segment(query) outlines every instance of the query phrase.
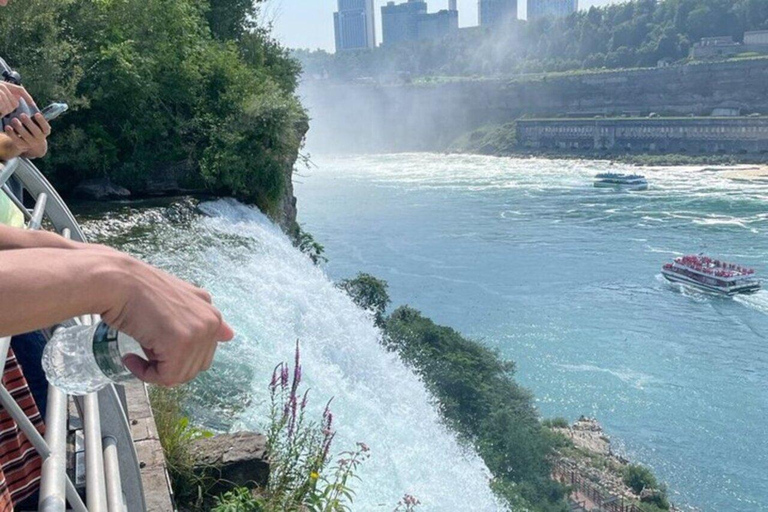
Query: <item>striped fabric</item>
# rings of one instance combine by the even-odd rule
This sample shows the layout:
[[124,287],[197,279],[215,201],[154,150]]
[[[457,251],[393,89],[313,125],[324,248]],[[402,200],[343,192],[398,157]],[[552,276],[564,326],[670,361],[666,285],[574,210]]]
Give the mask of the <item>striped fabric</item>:
[[[0,512],[12,512],[14,503],[20,502],[38,490],[42,460],[32,445],[5,409],[0,405]],[[2,379],[2,383],[40,433],[44,435],[44,425],[21,369],[12,350],[9,350]]]

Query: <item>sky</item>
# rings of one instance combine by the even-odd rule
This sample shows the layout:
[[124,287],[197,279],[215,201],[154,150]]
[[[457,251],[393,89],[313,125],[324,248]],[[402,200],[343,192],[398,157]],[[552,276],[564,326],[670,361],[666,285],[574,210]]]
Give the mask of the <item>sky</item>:
[[[333,13],[336,9],[337,0],[266,0],[262,7],[263,19],[273,23],[276,37],[288,47],[333,50],[334,43],[333,26]],[[459,18],[460,27],[477,25],[477,0],[458,0]],[[430,13],[447,8],[448,0],[427,0]],[[604,5],[618,0],[579,0],[579,8],[584,9],[594,5]],[[376,0],[377,42],[381,41],[380,30],[380,8],[388,0]],[[526,0],[518,0],[520,18],[524,18],[526,14]],[[405,0],[395,0],[399,3]]]

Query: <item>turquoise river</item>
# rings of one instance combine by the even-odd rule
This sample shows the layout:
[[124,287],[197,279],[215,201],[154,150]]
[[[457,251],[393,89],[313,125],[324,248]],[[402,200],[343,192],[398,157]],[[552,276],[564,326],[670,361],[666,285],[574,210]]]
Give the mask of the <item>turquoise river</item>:
[[666,284],[660,275],[661,265],[679,254],[704,252],[755,267],[760,275],[768,276],[768,182],[742,170],[671,167],[645,170],[651,186],[647,192],[624,193],[592,188],[592,178],[597,171],[627,171],[626,167],[603,162],[413,154],[400,155],[316,157],[315,166],[296,177],[301,222],[326,248],[326,272],[335,280],[365,271],[388,281],[394,305],[409,303],[437,321],[483,341],[517,363],[517,378],[534,392],[542,415],[575,418],[583,414],[598,418],[623,454],[650,466],[669,486],[675,503],[705,511],[768,511],[768,291],[735,300],[704,295]]

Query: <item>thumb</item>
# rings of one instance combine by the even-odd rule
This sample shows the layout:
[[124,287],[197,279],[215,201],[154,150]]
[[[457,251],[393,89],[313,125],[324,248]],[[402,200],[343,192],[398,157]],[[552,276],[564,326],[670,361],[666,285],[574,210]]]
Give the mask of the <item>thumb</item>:
[[219,341],[224,342],[232,340],[235,334],[233,329],[224,321],[222,321],[216,334],[216,340]]
[[135,354],[127,354],[123,359],[123,363],[129,371],[142,381],[152,384],[160,384],[160,376],[157,370],[156,362],[146,360]]

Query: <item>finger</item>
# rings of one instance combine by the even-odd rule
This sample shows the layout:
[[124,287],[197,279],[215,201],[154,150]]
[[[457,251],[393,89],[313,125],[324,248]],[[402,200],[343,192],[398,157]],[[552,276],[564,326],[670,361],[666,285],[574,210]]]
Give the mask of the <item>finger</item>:
[[10,90],[11,85],[4,82],[2,82],[3,87],[4,95],[12,108],[11,112],[17,109],[19,105],[19,101],[17,97],[13,93],[11,89]]
[[51,132],[51,128],[49,122],[45,119],[44,115],[38,112],[34,116],[34,120],[36,124],[40,128],[42,132],[45,137],[49,136]]
[[208,371],[212,365],[213,363],[217,347],[215,345],[213,346],[212,346],[208,353],[202,368],[203,371]]
[[23,98],[28,105],[33,107],[37,107],[36,103],[30,94],[26,90],[24,87],[13,84],[7,84],[6,85],[15,98]]
[[35,138],[28,132],[26,128],[21,122],[18,118],[12,120],[12,126],[19,137],[28,143],[31,143]]
[[6,126],[5,130],[5,134],[11,139],[11,141],[16,148],[17,149],[22,152],[29,148],[29,145],[19,137],[14,129],[10,126]]
[[233,339],[235,334],[234,330],[224,321],[222,321],[216,334],[216,340],[221,342],[225,342],[229,341]]
[[159,385],[165,385],[164,380],[159,373],[157,367],[157,363],[148,361],[135,354],[127,354],[123,359],[123,363],[129,371],[142,381],[147,383]]
[[30,134],[36,139],[44,139],[45,137],[41,129],[34,120],[27,115],[23,113],[20,117],[22,123]]

